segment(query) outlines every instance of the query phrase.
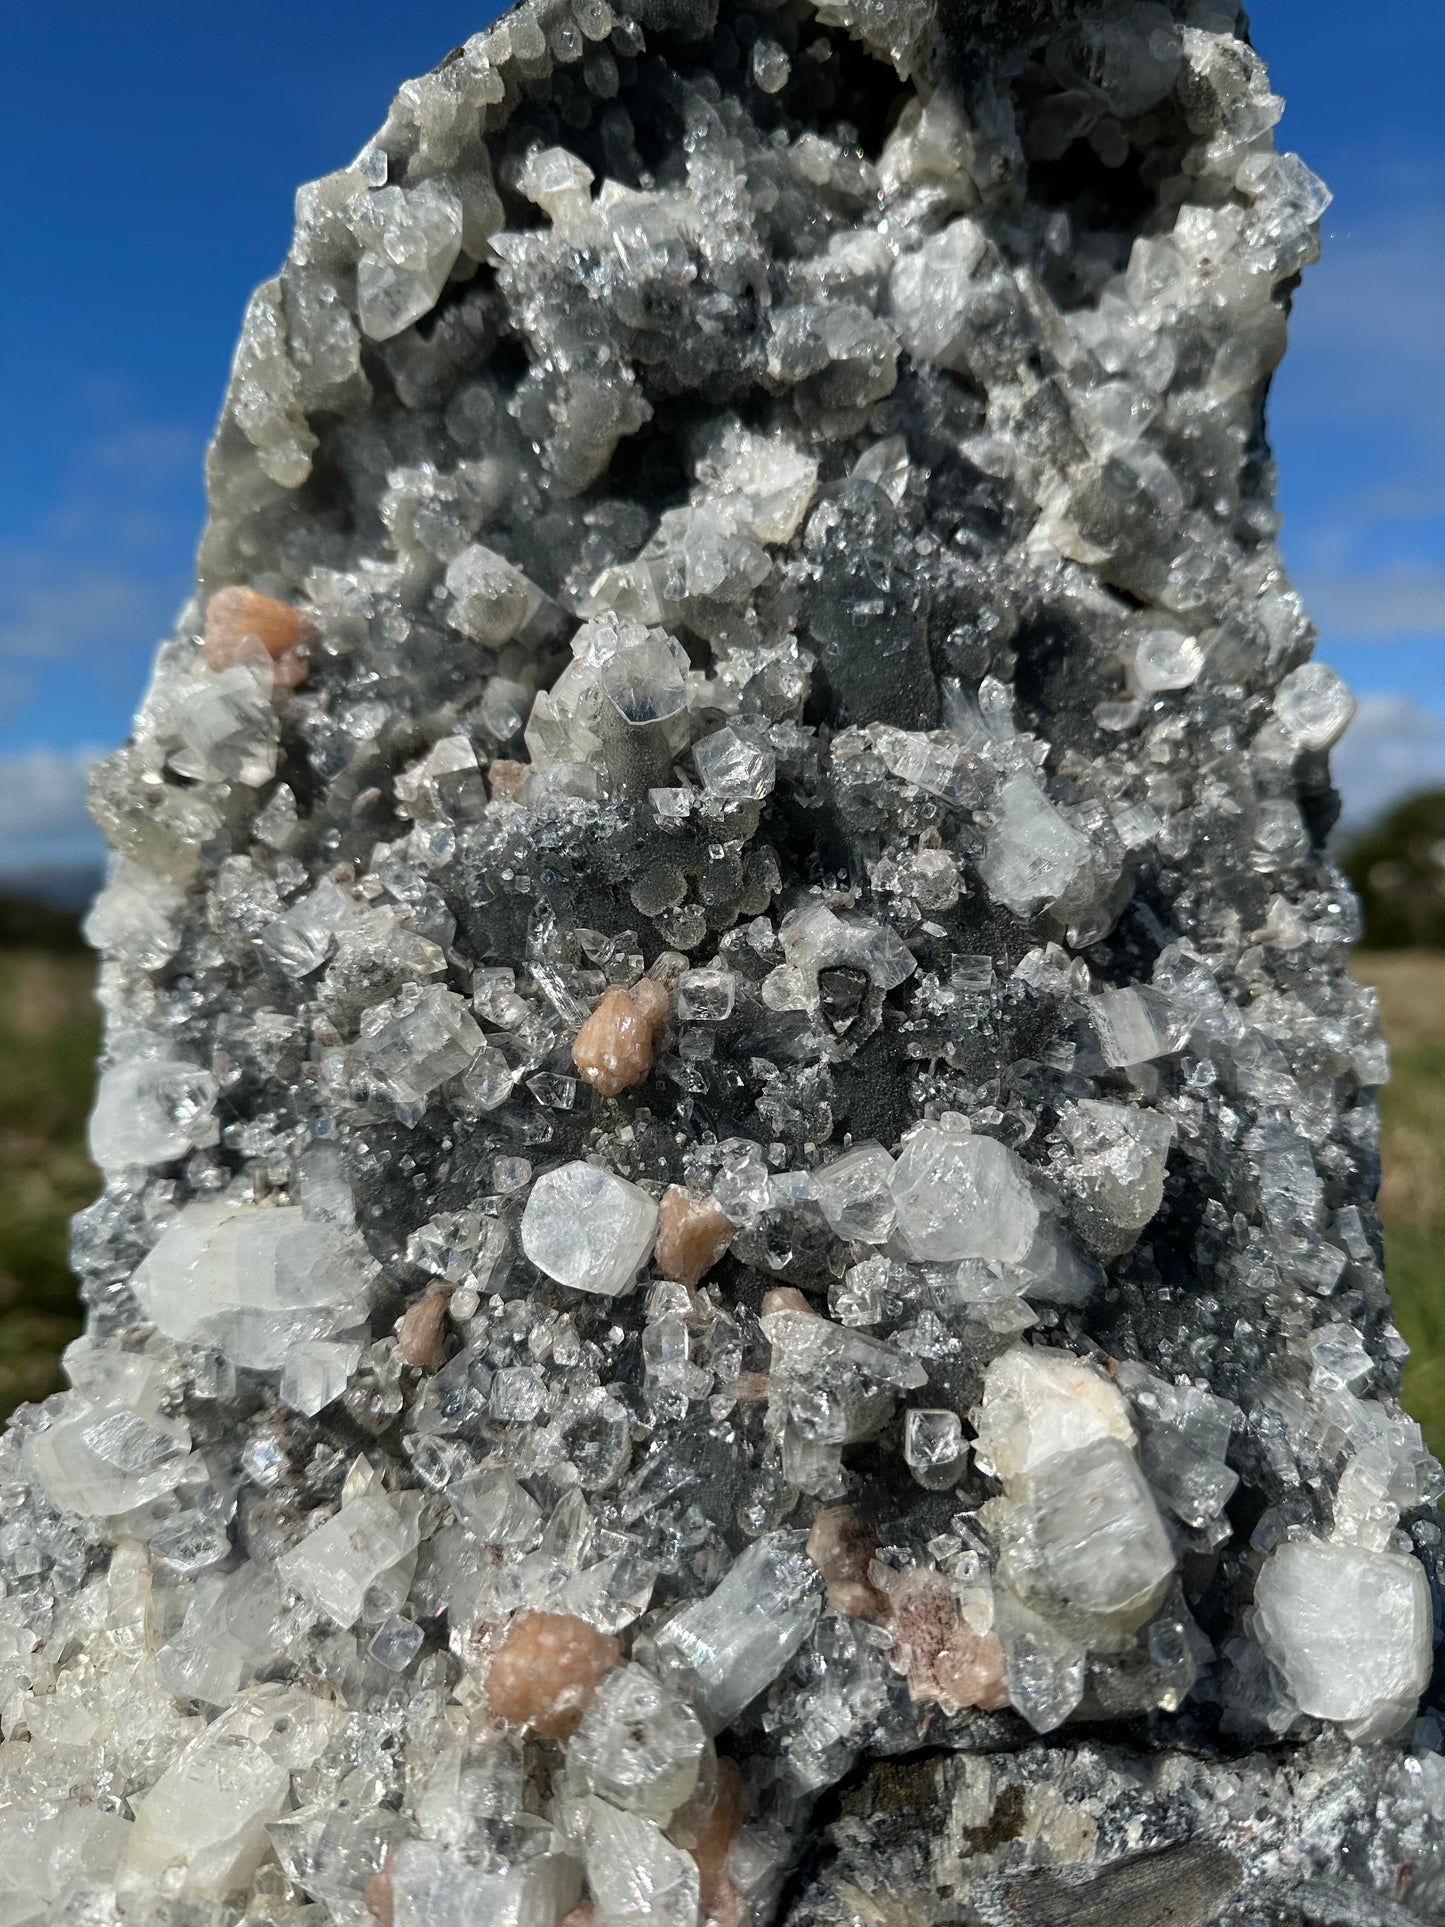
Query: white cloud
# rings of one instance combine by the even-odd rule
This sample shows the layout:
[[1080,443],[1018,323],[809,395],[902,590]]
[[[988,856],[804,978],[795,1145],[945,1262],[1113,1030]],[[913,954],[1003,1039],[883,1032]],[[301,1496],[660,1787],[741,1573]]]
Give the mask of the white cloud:
[[1360,827],[1389,804],[1417,790],[1445,787],[1445,715],[1425,708],[1403,695],[1381,694],[1362,697],[1355,719],[1332,757],[1333,777],[1343,801],[1343,823],[1350,828]]
[[[182,597],[198,493],[202,437],[194,430],[142,420],[122,393],[100,393],[84,406],[86,433],[77,437],[52,491],[27,504],[0,538],[0,718],[9,710],[24,720],[21,740],[47,734],[62,741],[82,729],[92,734],[111,710],[119,736],[139,689],[145,659],[166,632]],[[70,675],[86,680],[89,721],[78,725],[67,718]]]
[[35,749],[0,759],[0,889],[11,880],[41,876],[50,871],[76,870],[99,865],[104,855],[103,841],[85,809],[87,771],[99,750],[89,746],[73,750]]
[[1373,572],[1305,572],[1298,583],[1309,610],[1324,633],[1349,641],[1371,642],[1420,637],[1445,636],[1445,567],[1394,563]]
[[1296,419],[1333,422],[1377,420],[1382,412],[1397,415],[1404,430],[1420,424],[1422,411],[1436,421],[1445,407],[1445,363],[1440,344],[1445,338],[1445,214],[1419,183],[1414,189],[1414,204],[1356,231],[1326,235],[1322,260],[1307,273],[1291,319],[1290,356],[1278,386],[1279,401]]

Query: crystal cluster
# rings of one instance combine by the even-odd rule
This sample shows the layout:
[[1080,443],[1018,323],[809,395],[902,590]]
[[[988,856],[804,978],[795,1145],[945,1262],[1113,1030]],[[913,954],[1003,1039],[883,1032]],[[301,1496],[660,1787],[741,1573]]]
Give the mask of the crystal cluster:
[[1225,1],[530,0],[414,82],[354,164],[300,191],[293,250],[249,308],[213,453],[197,594],[164,646],[130,744],[98,766],[93,803],[115,855],[91,922],[109,1028],[92,1135],[106,1190],[74,1228],[89,1325],[66,1359],[72,1389],[18,1417],[0,1445],[0,1911],[6,1926],[854,1927],[905,1891],[932,1921],[1432,1920],[1445,1900],[1445,1738],[1430,1685],[1441,1592],[1440,1472],[1402,1409],[1374,1196],[1382,1051],[1371,1001],[1347,971],[1356,908],[1328,855],[1330,750],[1352,710],[1280,566],[1261,403],[1327,194],[1272,138],[1282,104]]

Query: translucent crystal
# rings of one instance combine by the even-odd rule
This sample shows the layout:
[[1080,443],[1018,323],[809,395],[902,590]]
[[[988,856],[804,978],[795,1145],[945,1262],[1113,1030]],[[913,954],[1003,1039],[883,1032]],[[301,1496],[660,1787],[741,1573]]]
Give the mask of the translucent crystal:
[[189,686],[174,699],[174,727],[179,746],[170,755],[171,766],[181,775],[197,781],[234,782],[256,789],[271,780],[276,768],[276,723],[267,686],[247,667],[237,665]]
[[1187,1037],[1187,1024],[1168,1001],[1149,986],[1136,989],[1106,990],[1090,1000],[1090,1011],[1105,1063],[1116,1069],[1153,1061],[1178,1049]]
[[1010,1704],[1039,1733],[1052,1732],[1074,1712],[1083,1697],[1086,1674],[1087,1651],[1080,1641],[1005,1591],[997,1595],[995,1625],[1005,1656]]
[[1130,1248],[1141,1229],[1152,1219],[1162,1202],[1167,1154],[1173,1139],[1173,1124],[1159,1113],[1093,1099],[1083,1099],[1061,1121],[1061,1129],[1077,1155],[1068,1178],[1091,1215],[1094,1247],[1103,1256]]
[[897,1235],[913,1259],[936,1262],[974,1258],[1010,1263],[1022,1258],[1032,1242],[1040,1215],[1020,1159],[997,1140],[936,1124],[923,1124],[910,1134],[903,1144],[890,1183],[897,1214]]
[[822,1577],[805,1552],[805,1532],[765,1533],[736,1560],[721,1583],[705,1598],[677,1612],[657,1633],[658,1656],[711,1732],[720,1731],[765,1690],[799,1648],[821,1609]]
[[452,599],[451,623],[469,638],[494,646],[507,642],[523,628],[541,606],[541,592],[503,557],[484,545],[474,544],[463,550],[446,566],[445,585]]
[[894,929],[873,919],[839,916],[822,904],[814,904],[786,916],[779,932],[788,962],[814,982],[821,971],[841,967],[862,971],[885,992],[908,980],[917,967],[915,958]]
[[1280,684],[1273,707],[1280,726],[1291,743],[1313,752],[1331,748],[1345,732],[1357,708],[1352,694],[1339,676],[1323,662],[1311,661],[1293,670]]
[[723,1023],[732,1014],[736,993],[736,977],[727,969],[688,969],[679,976],[676,987],[676,1005],[679,1018],[686,1022]]
[[734,801],[759,800],[771,793],[775,779],[776,760],[772,751],[735,729],[727,727],[697,741],[693,746],[693,758],[705,790],[719,797]]
[[631,1290],[652,1249],[658,1222],[657,1204],[637,1186],[580,1160],[539,1176],[534,1184],[522,1218],[521,1237],[524,1253],[546,1275],[571,1288],[611,1297]]
[[360,1342],[313,1339],[297,1344],[289,1350],[281,1372],[278,1389],[282,1403],[297,1412],[310,1416],[320,1412],[342,1395],[359,1362],[362,1349]]
[[463,1855],[428,1840],[412,1839],[401,1843],[390,1866],[394,1927],[471,1927],[482,1920],[490,1927],[544,1927],[560,1918],[575,1901],[579,1885],[575,1863],[561,1853],[540,1853],[516,1866],[481,1871]]
[[393,1616],[384,1622],[371,1639],[367,1649],[371,1656],[389,1671],[397,1673],[405,1672],[420,1650],[425,1638],[424,1629],[413,1621],[399,1616]]
[[588,1884],[606,1920],[655,1922],[657,1927],[697,1927],[699,1916],[699,1870],[692,1856],[672,1844],[653,1821],[640,1814],[623,1812],[594,1796],[580,1804]]
[[421,1104],[439,1085],[467,1070],[483,1044],[482,1034],[459,995],[431,985],[421,990],[410,1005],[364,1040],[364,1056],[371,1075],[400,1104]]
[[28,1465],[57,1508],[68,1513],[100,1515],[126,1514],[171,1492],[187,1474],[191,1434],[186,1420],[166,1413],[167,1374],[158,1360],[114,1353],[96,1353],[82,1341],[68,1351],[66,1362],[75,1389],[65,1396],[46,1427],[28,1433],[24,1448]]
[[892,1232],[897,1212],[891,1188],[895,1161],[877,1144],[859,1144],[810,1176],[810,1191],[833,1232],[839,1237],[874,1244],[883,1244]]
[[593,1792],[616,1808],[644,1814],[664,1825],[695,1791],[708,1742],[695,1715],[674,1693],[640,1666],[630,1664],[616,1669],[602,1682],[568,1750],[569,1763]]
[[179,1059],[162,1056],[138,1058],[112,1066],[102,1073],[88,1127],[91,1156],[104,1172],[120,1171],[135,1165],[157,1165],[185,1156],[191,1149],[216,1142],[219,1132],[213,1113],[219,1088],[214,1077],[199,1065]]
[[1041,906],[1061,899],[1080,884],[1090,868],[1093,853],[1091,843],[1051,803],[1033,779],[1021,775],[1009,778],[999,793],[980,871],[991,895],[1020,917],[1032,916]]
[[1070,1452],[1053,1454],[1022,1476],[1018,1509],[1003,1565],[1012,1587],[1046,1614],[1114,1632],[1130,1632],[1147,1620],[1162,1600],[1175,1567],[1175,1553],[1148,1487],[1129,1448],[1117,1439],[1103,1436]]
[[447,180],[423,180],[414,187],[384,186],[358,197],[351,205],[350,222],[364,250],[357,268],[357,297],[361,329],[374,341],[388,340],[430,311],[440,294],[460,250],[462,234],[462,204],[455,188]]
[[415,1495],[367,1492],[343,1505],[338,1512],[286,1552],[277,1563],[278,1576],[341,1627],[351,1626],[361,1614],[367,1594],[376,1581],[415,1550],[418,1542],[418,1501]]
[[1162,629],[1147,631],[1138,641],[1132,664],[1134,679],[1139,688],[1147,693],[1188,688],[1198,679],[1203,665],[1203,653],[1197,641],[1186,632]]
[[1280,1673],[1291,1700],[1304,1714],[1341,1723],[1354,1738],[1379,1739],[1408,1722],[1430,1675],[1432,1660],[1431,1606],[1424,1572],[1416,1561],[1396,1554],[1302,1540],[1281,1544],[1268,1555],[1255,1583],[1253,1626],[1256,1638]]
[[276,1372],[285,1366],[293,1348],[361,1325],[375,1268],[362,1248],[333,1226],[308,1219],[299,1207],[189,1204],[170,1225],[135,1275],[134,1288],[149,1317],[169,1336],[186,1345],[209,1346],[248,1369]]
[[961,1418],[953,1411],[913,1408],[907,1413],[905,1422],[904,1459],[917,1482],[928,1490],[942,1490],[956,1482],[963,1469],[966,1453]]
[[122,1892],[142,1892],[168,1875],[175,1875],[183,1891],[219,1900],[247,1881],[267,1850],[266,1823],[279,1818],[289,1801],[290,1779],[288,1768],[250,1739],[215,1727],[203,1732],[178,1754],[136,1805],[135,1819],[121,1862],[116,1884]]

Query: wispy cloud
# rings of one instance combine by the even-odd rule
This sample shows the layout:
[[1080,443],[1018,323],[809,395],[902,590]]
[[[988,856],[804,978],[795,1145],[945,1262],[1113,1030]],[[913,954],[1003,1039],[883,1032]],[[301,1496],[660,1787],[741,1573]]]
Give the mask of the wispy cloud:
[[182,597],[198,508],[203,437],[199,431],[141,419],[121,395],[105,389],[84,398],[82,429],[65,469],[29,513],[15,518],[0,543],[0,722],[17,748],[29,741],[74,742],[78,736],[122,735],[149,658]]
[[1373,572],[1344,573],[1312,572],[1302,575],[1299,585],[1311,612],[1323,632],[1359,642],[1386,642],[1408,638],[1445,636],[1445,565],[1386,563]]
[[34,877],[48,870],[98,866],[103,856],[103,843],[85,808],[87,771],[100,750],[90,746],[69,750],[39,749],[0,760],[0,888],[18,879]]
[[1403,695],[1375,695],[1362,698],[1356,717],[1333,755],[1333,777],[1343,801],[1343,820],[1347,827],[1359,827],[1392,802],[1420,789],[1445,787],[1445,715],[1422,706]]

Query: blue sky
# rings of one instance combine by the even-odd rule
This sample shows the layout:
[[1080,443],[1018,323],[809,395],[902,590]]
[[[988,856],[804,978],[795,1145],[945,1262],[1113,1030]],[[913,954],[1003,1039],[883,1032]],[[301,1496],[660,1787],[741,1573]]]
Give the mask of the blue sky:
[[[9,298],[0,305],[0,355],[9,374],[0,450],[0,872],[79,859],[95,848],[81,805],[86,756],[122,739],[153,649],[183,596],[202,515],[201,462],[246,296],[285,253],[294,186],[347,160],[379,122],[399,80],[424,69],[491,17],[485,3],[257,0],[238,13],[161,0],[124,8],[82,0],[67,8],[8,9],[4,29],[9,148],[27,162],[0,215]],[[1321,651],[1361,693],[1361,715],[1336,760],[1349,809],[1362,816],[1390,791],[1445,778],[1445,130],[1437,89],[1445,61],[1445,9],[1438,0],[1390,0],[1373,11],[1363,40],[1355,0],[1261,0],[1252,10],[1255,37],[1289,106],[1280,133],[1334,189],[1323,262],[1307,274],[1271,409],[1288,556],[1321,627]]]

